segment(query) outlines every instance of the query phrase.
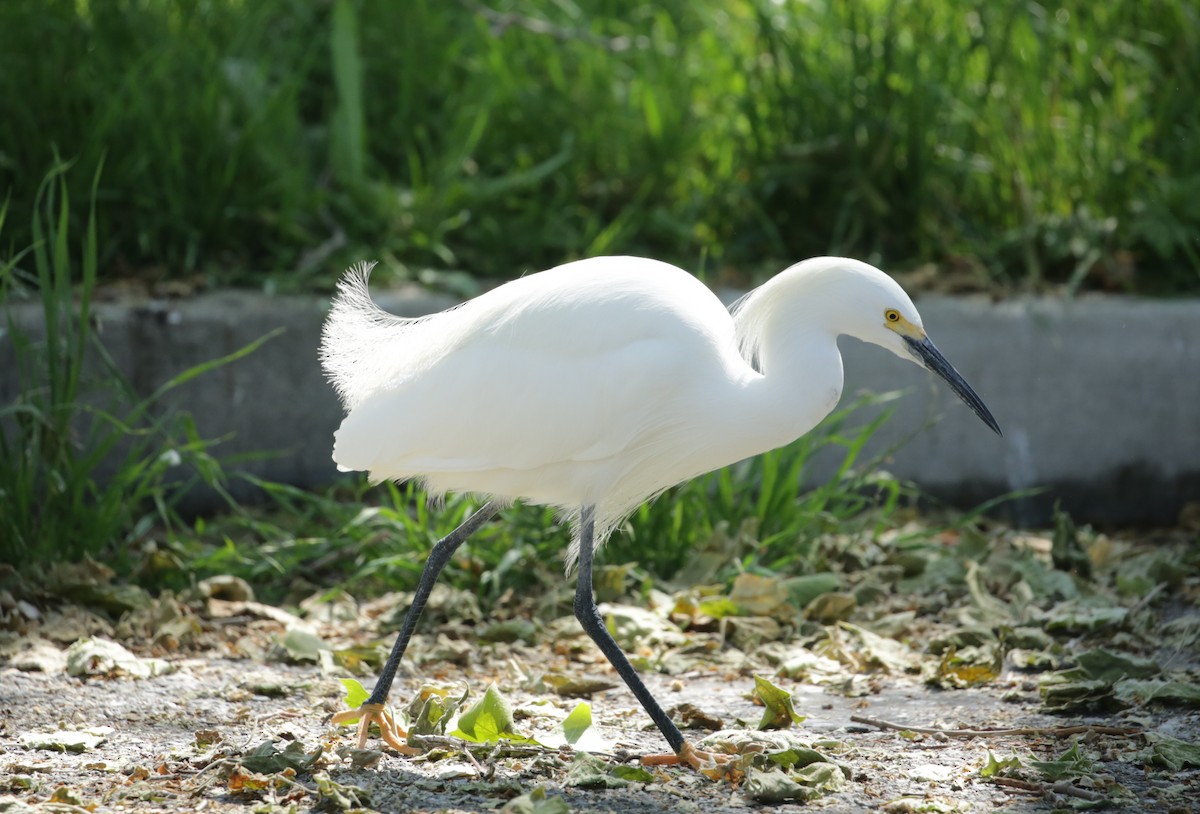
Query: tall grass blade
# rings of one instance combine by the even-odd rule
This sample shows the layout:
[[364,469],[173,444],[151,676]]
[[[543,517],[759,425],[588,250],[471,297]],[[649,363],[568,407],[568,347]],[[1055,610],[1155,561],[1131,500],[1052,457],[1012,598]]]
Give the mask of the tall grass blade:
[[357,27],[357,13],[353,0],[335,0],[333,7],[331,45],[333,75],[337,96],[337,104],[332,121],[333,128],[332,153],[333,165],[342,181],[352,187],[362,183],[365,177],[367,138],[363,101],[362,74]]
[[[172,528],[178,524],[173,508],[185,485],[176,473],[184,466],[224,496],[223,472],[207,452],[212,442],[199,439],[189,417],[181,413],[157,415],[152,409],[164,393],[215,368],[241,358],[270,338],[270,334],[249,346],[175,376],[147,398],[139,398],[104,347],[92,325],[91,299],[98,277],[97,198],[100,175],[93,176],[91,205],[85,233],[77,251],[72,251],[65,163],[58,163],[44,178],[31,232],[37,239],[29,253],[34,260],[43,328],[35,339],[10,311],[6,315],[7,334],[17,358],[21,390],[15,403],[0,409],[0,491],[6,511],[0,512],[0,562],[27,566],[51,559],[71,560],[85,555],[102,556],[119,564],[127,555],[125,545],[153,529]],[[5,299],[15,289],[16,260],[3,265]],[[102,376],[87,376],[95,359],[105,368]]]

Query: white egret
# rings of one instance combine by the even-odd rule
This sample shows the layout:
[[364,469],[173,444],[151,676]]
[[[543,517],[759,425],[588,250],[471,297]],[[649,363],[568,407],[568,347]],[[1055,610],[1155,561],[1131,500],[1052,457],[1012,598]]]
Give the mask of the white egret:
[[602,257],[570,263],[507,283],[450,310],[419,319],[401,319],[378,308],[367,293],[368,265],[352,268],[341,281],[322,335],[322,362],[348,413],[336,434],[333,457],[341,470],[366,470],[373,481],[420,479],[431,493],[466,492],[485,496],[489,502],[433,548],[396,642],[370,698],[360,709],[339,714],[339,721],[360,717],[359,745],[365,744],[371,721],[379,721],[385,741],[404,752],[401,734],[383,708],[398,665],[436,579],[456,548],[506,504],[517,500],[555,507],[571,518],[576,536],[567,563],[579,563],[574,608],[581,625],[639,700],[679,758],[699,768],[713,758],[692,748],[648,690],[607,630],[592,595],[592,556],[622,519],[641,503],[687,479],[789,443],[815,427],[837,404],[843,388],[843,363],[836,341],[843,333],[882,347],[933,370],[995,433],[1001,431],[982,401],[929,340],[913,302],[895,281],[869,264],[847,258],[817,257],[790,267],[741,299],[730,311],[693,275],[665,263],[636,257]]

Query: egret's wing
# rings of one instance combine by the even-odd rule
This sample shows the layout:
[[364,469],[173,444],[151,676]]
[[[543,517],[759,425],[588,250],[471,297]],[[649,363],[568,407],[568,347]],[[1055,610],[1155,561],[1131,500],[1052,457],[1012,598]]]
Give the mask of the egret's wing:
[[[374,479],[424,477],[441,487],[519,496],[554,478],[575,478],[599,488],[598,475],[575,464],[614,459],[613,471],[629,466],[632,454],[686,416],[699,388],[736,354],[731,318],[716,297],[686,272],[648,260],[612,258],[581,263],[517,280],[419,325],[406,324],[404,342],[439,344],[442,330],[455,338],[438,358],[401,369],[363,391],[337,433],[334,456],[341,468],[370,471]],[[489,476],[456,477],[471,472]]]
[[660,343],[645,340],[591,351],[565,347],[514,348],[508,343],[496,342],[459,349],[451,359],[394,389],[373,396],[351,412],[337,432],[334,457],[343,468],[375,471],[387,477],[412,476],[443,472],[500,469],[525,470],[556,463],[605,459],[628,449],[657,419],[667,393],[678,389],[676,379],[686,366]]

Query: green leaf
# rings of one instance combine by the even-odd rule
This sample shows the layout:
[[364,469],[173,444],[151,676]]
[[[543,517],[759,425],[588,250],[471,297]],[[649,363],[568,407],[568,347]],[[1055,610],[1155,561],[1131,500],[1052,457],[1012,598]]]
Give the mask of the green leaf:
[[1113,687],[1110,682],[1080,678],[1082,670],[1069,670],[1050,674],[1044,677],[1039,684],[1039,691],[1044,705],[1048,710],[1065,711],[1113,703]]
[[758,730],[777,729],[786,729],[805,720],[805,716],[796,713],[793,706],[790,693],[778,687],[765,678],[755,675],[755,692],[758,698],[763,702],[764,712],[761,720],[758,725]]
[[1125,654],[1121,654],[1098,648],[1084,652],[1076,657],[1077,664],[1087,672],[1088,678],[1110,682],[1115,682],[1124,678],[1148,678],[1159,674],[1162,670],[1155,661]]
[[858,605],[855,595],[839,591],[830,591],[822,594],[812,600],[804,609],[803,614],[804,618],[821,624],[830,625],[849,618]]
[[331,120],[330,157],[332,166],[340,181],[349,185],[359,184],[363,180],[367,133],[364,117],[362,69],[355,4],[346,0],[337,0],[333,7],[331,34],[332,72],[337,101],[336,114]]
[[714,619],[721,619],[732,616],[738,616],[741,612],[741,608],[737,604],[727,597],[716,597],[702,600],[701,600],[698,606],[699,612]]
[[330,645],[317,636],[296,628],[287,631],[278,642],[291,661],[317,663],[320,657],[319,652],[331,649]]
[[[344,703],[348,709],[357,709],[369,698],[369,694],[358,680],[351,678],[338,679],[345,689]],[[340,722],[342,726],[355,726],[359,719],[358,717]]]
[[99,637],[84,637],[72,644],[65,653],[67,674],[73,676],[113,676],[122,675],[139,678],[147,678],[173,672],[177,667],[173,664],[160,659],[138,657],[116,642]]
[[568,743],[574,745],[592,725],[592,720],[590,704],[586,702],[580,702],[562,723],[564,733]]
[[380,648],[373,646],[353,646],[333,650],[333,660],[336,665],[348,671],[363,674],[370,672],[377,672],[381,667],[384,660]]
[[1120,700],[1127,703],[1142,703],[1159,702],[1200,708],[1200,685],[1191,682],[1177,681],[1124,679],[1117,682],[1114,688],[1115,696]]
[[559,673],[547,673],[542,676],[542,682],[550,688],[557,695],[567,697],[589,696],[618,686],[616,682],[606,679],[587,676],[567,675]]
[[790,602],[796,607],[803,608],[819,596],[826,593],[839,590],[843,584],[843,579],[836,574],[828,572],[821,572],[813,574],[794,577],[785,580]]
[[1047,761],[1029,760],[1027,765],[1054,781],[1086,774],[1091,771],[1093,765],[1091,760],[1086,759],[1080,754],[1078,741],[1070,748],[1054,761]]
[[834,763],[818,762],[807,766],[797,771],[789,772],[779,769],[764,771],[752,767],[748,770],[744,791],[749,798],[757,802],[809,801],[828,793],[837,791],[845,787],[847,782],[844,772]]
[[1010,605],[995,596],[984,580],[984,570],[973,560],[967,563],[967,572],[964,580],[968,589],[972,601],[988,624],[994,625],[1002,623],[1011,623],[1019,621],[1018,615]]
[[535,743],[535,741],[516,732],[514,728],[511,706],[493,683],[480,700],[460,716],[457,729],[450,736],[477,743],[494,743],[502,739],[519,743]]
[[1074,573],[1085,579],[1091,578],[1093,564],[1080,540],[1074,523],[1068,514],[1062,511],[1056,503],[1054,510],[1054,531],[1052,539],[1051,557],[1055,568],[1065,572]]
[[924,670],[927,684],[947,688],[963,688],[991,682],[997,678],[1001,669],[1002,651],[998,645],[987,647],[968,646],[959,650],[953,647],[946,649],[936,667],[928,667]]
[[317,788],[317,808],[327,811],[345,811],[362,810],[371,803],[369,792],[359,786],[337,783],[325,772],[318,772],[313,775],[313,780]]
[[344,699],[345,704],[351,708],[357,708],[367,701],[369,694],[357,679],[349,678],[338,679],[345,689],[346,693]]
[[128,585],[98,584],[94,582],[80,582],[63,586],[62,594],[80,604],[98,607],[106,611],[116,618],[129,611],[143,610],[151,607],[152,601],[148,592],[138,586]]
[[764,576],[748,573],[743,573],[736,576],[729,598],[734,603],[741,609],[743,615],[768,616],[774,612],[784,610],[788,603],[789,595],[787,587],[783,580],[772,576]]
[[599,758],[585,753],[577,753],[563,781],[563,786],[588,789],[614,789],[627,787],[630,782],[645,782],[640,777],[627,779],[615,770],[610,770],[607,764]]
[[318,747],[313,753],[306,753],[298,741],[291,741],[281,752],[272,741],[266,741],[236,759],[249,771],[260,774],[269,774],[283,771],[290,768],[299,773],[309,771],[321,755],[324,748]]
[[494,743],[500,741],[501,728],[493,713],[487,710],[482,710],[475,718],[472,723],[471,734],[477,742],[486,743]]
[[499,809],[499,814],[569,814],[570,810],[565,800],[560,796],[548,796],[544,787],[538,787],[527,793],[519,796],[511,800]]
[[254,340],[242,347],[224,356],[209,360],[192,367],[177,375],[159,387],[139,408],[140,409],[160,399],[168,392],[202,375],[218,368],[224,367],[252,353],[268,341],[285,332],[285,328],[281,327],[273,330]]
[[826,762],[831,762],[829,757],[817,750],[805,747],[794,747],[782,751],[769,753],[768,758],[782,768],[802,768],[813,763]]
[[1087,597],[1060,603],[1049,610],[1044,625],[1046,631],[1051,633],[1078,634],[1099,631],[1124,624],[1128,616],[1128,609],[1106,603],[1101,599]]
[[849,635],[849,640],[842,646],[853,649],[856,654],[856,660],[862,660],[873,665],[877,665],[889,673],[898,674],[920,667],[921,660],[908,646],[896,640],[876,634],[857,625],[843,621],[838,623],[837,627]]
[[477,639],[482,642],[497,643],[510,643],[521,641],[528,644],[534,642],[538,628],[533,622],[523,619],[511,619],[490,624],[477,631]]
[[1148,758],[1149,762],[1154,765],[1175,771],[1179,771],[1185,768],[1200,768],[1200,745],[1189,743],[1172,738],[1159,735],[1149,735],[1153,742]]
[[651,783],[655,781],[655,775],[643,767],[636,765],[622,764],[614,767],[610,770],[610,774],[619,779],[631,782]]
[[988,778],[1007,774],[1012,770],[1020,769],[1022,765],[1020,759],[1015,755],[1003,760],[998,760],[992,752],[988,749],[988,759],[986,764],[980,771],[980,776],[984,778]]
[[408,707],[409,735],[444,735],[448,724],[454,714],[465,702],[469,695],[469,686],[461,685],[462,694],[456,697],[451,694],[459,688],[426,684],[413,696]]
[[[510,730],[513,723],[510,705],[493,684],[489,686],[482,698],[463,713],[458,722],[458,727],[453,736],[476,742],[493,742],[497,740],[500,732]],[[481,735],[495,735],[490,741]]]

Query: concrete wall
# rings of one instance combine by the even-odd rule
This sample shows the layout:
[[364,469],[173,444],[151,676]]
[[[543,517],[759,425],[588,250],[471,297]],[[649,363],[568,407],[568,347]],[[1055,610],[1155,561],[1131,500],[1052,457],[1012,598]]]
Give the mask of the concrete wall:
[[[859,343],[845,349],[848,387],[912,387],[885,431],[890,440],[918,433],[894,455],[893,472],[919,483],[931,492],[962,503],[1036,486],[1053,487],[1045,495],[1016,503],[1011,509],[1019,523],[1043,523],[1057,498],[1078,519],[1104,523],[1164,524],[1174,522],[1185,502],[1200,500],[1200,301],[1167,302],[1100,297],[1068,301],[1045,299],[1002,302],[929,298],[918,302],[926,327],[935,342],[992,409],[1006,436],[997,439],[946,389],[918,368],[910,369]],[[937,425],[920,430],[932,418]]]
[[[875,437],[871,450],[885,450],[907,439],[889,458],[887,469],[938,497],[963,505],[1032,486],[1051,486],[1048,494],[1014,503],[1008,510],[1019,523],[1043,523],[1056,498],[1082,522],[1160,524],[1173,522],[1186,502],[1200,500],[1200,301],[1159,302],[1122,298],[1086,298],[1070,301],[924,298],[918,304],[931,337],[988,404],[1006,434],[998,439],[926,371],[875,347],[843,338],[847,377],[844,404],[862,390],[906,390],[893,417]],[[280,326],[286,331],[250,356],[196,380],[179,391],[171,403],[191,412],[205,437],[232,436],[217,448],[225,456],[264,451],[275,453],[247,467],[261,476],[304,486],[326,483],[337,474],[329,459],[332,433],[340,419],[339,405],[317,366],[318,336],[327,301],[317,297],[275,297],[246,292],[223,292],[181,301],[98,306],[106,345],[140,392],[148,392],[181,370],[232,351]],[[451,301],[411,291],[376,294],[382,306],[412,317],[448,306]],[[9,341],[0,337],[0,404],[11,403],[20,387]],[[37,332],[41,314],[31,307],[13,310],[18,323]]]

